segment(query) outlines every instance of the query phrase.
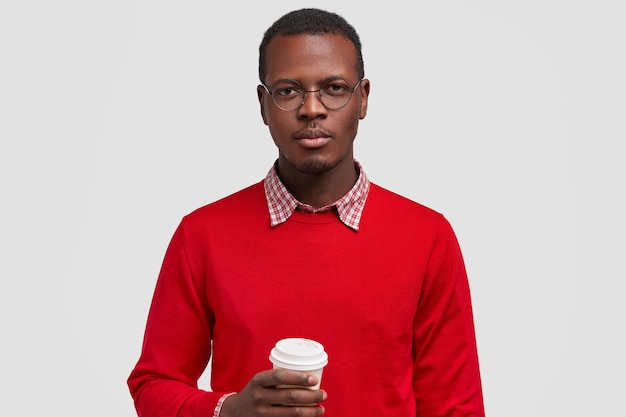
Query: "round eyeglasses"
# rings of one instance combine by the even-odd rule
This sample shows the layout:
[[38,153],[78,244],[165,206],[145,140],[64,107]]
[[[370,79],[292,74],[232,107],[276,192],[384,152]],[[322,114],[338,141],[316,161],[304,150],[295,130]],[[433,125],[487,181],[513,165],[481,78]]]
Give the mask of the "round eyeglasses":
[[276,87],[269,89],[265,84],[261,83],[261,85],[270,95],[275,105],[280,109],[284,111],[292,111],[301,107],[305,102],[307,93],[318,93],[318,97],[321,103],[329,110],[336,110],[346,106],[349,102],[353,93],[361,83],[361,78],[354,87],[350,88],[348,83],[344,80],[340,79],[334,79],[324,83],[318,90],[304,90],[297,84],[280,82]]

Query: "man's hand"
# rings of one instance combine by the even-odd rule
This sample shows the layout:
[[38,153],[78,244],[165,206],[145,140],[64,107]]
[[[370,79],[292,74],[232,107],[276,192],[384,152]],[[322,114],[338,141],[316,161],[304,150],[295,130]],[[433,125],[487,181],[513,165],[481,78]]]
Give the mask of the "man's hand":
[[[320,417],[325,411],[319,403],[325,400],[327,396],[324,390],[312,390],[305,387],[313,387],[319,382],[315,376],[304,372],[280,369],[276,369],[261,372],[255,375],[242,391],[227,398],[224,402],[219,417],[287,417],[291,416],[306,417]],[[296,387],[282,388],[276,388],[284,385]],[[303,404],[286,406],[283,404]]]

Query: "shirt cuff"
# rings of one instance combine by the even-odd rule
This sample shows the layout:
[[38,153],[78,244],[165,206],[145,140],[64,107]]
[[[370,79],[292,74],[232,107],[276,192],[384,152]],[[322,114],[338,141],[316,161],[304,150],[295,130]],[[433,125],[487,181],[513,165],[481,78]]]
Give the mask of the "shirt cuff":
[[230,396],[236,394],[236,392],[232,392],[230,393],[224,394],[219,400],[214,410],[213,417],[219,417],[224,401]]

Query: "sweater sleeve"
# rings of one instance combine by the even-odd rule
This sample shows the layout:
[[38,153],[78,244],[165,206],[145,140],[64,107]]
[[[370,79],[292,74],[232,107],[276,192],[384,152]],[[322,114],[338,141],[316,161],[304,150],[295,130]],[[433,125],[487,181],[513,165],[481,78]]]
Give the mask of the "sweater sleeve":
[[414,372],[413,385],[419,417],[484,417],[484,410],[469,286],[462,255],[455,235],[450,225],[442,216],[435,232],[414,324]]
[[166,252],[154,293],[147,321],[141,355],[127,382],[139,417],[171,417],[212,416],[220,398],[227,393],[219,392],[209,392],[198,389],[197,382],[210,359],[213,315],[206,300],[203,281],[192,271],[185,245],[184,229],[182,223],[174,234]]

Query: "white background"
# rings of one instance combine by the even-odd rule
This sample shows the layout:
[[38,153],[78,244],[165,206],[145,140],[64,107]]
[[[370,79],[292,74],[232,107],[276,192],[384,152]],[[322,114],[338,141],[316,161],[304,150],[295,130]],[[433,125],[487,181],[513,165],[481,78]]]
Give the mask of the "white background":
[[626,97],[625,14],[620,1],[450,1],[426,2],[298,1],[255,2],[163,1],[16,1],[4,1],[0,7],[0,319],[2,339],[0,346],[0,416],[41,415],[131,417],[135,414],[125,380],[138,357],[145,320],[160,263],[170,236],[183,214],[263,178],[277,154],[259,114],[256,98],[258,45],[266,28],[284,12],[313,4],[343,14],[362,35],[366,75],[372,82],[369,114],[361,125],[354,152],[373,181],[445,213],[457,231],[466,259],[472,290],[487,412],[489,416],[626,416],[624,267],[625,251],[624,154]]

